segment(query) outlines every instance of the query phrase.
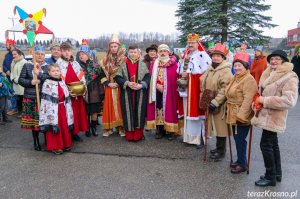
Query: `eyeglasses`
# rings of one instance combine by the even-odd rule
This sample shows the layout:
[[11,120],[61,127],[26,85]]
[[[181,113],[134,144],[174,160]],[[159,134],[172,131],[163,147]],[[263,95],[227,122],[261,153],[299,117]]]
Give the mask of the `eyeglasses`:
[[283,60],[279,57],[272,57],[271,56],[270,61],[281,61]]

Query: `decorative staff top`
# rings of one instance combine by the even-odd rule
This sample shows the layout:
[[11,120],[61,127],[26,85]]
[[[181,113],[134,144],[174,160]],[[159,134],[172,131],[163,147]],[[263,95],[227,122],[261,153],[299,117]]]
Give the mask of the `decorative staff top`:
[[53,32],[44,26],[42,22],[42,17],[45,16],[46,16],[46,9],[44,8],[34,14],[29,14],[24,11],[24,10],[17,6],[15,6],[14,11],[15,16],[17,11],[20,17],[19,24],[15,24],[17,25],[12,28],[13,29],[17,30],[21,28],[23,33],[27,36],[30,46],[33,46],[36,35],[41,33],[44,34],[53,34]]

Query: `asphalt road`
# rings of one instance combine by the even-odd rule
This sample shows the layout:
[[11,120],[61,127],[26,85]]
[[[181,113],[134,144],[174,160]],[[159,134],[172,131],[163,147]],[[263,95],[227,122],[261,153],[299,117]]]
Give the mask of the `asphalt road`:
[[[225,159],[221,162],[211,162],[203,163],[203,151],[182,143],[181,137],[174,141],[170,141],[166,139],[156,140],[153,133],[146,131],[146,140],[136,143],[129,142],[115,134],[107,138],[101,136],[87,138],[82,134],[84,142],[74,144],[72,151],[59,156],[44,151],[40,152],[33,151],[31,132],[20,130],[19,120],[12,116],[13,123],[0,127],[0,199],[16,198],[31,199],[62,198],[66,199],[99,198],[183,198],[247,198],[256,192],[271,191],[265,193],[276,192],[297,192],[296,198],[300,198],[300,151],[299,147],[300,117],[300,103],[289,112],[286,133],[279,136],[279,145],[281,150],[283,173],[282,183],[277,183],[276,187],[259,188],[254,185],[254,181],[258,179],[260,175],[264,174],[264,166],[259,144],[262,130],[254,128],[253,135],[251,166],[250,175],[245,173],[237,175],[230,174],[229,163],[229,148]],[[209,149],[214,148],[215,140],[213,137],[209,142]],[[234,158],[236,156],[234,142],[232,138]],[[100,126],[97,131],[101,134]]]

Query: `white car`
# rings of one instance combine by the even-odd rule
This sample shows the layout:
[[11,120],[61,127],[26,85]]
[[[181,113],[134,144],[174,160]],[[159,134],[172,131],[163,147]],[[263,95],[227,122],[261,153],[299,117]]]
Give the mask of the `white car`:
[[[32,59],[32,55],[31,54],[29,55],[25,55],[25,58],[27,61],[31,61]],[[45,58],[50,58],[51,56],[51,54],[45,54]]]

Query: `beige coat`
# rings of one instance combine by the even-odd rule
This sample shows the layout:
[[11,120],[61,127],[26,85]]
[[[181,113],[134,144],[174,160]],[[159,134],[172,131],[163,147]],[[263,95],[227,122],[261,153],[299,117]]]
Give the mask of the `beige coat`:
[[[217,114],[209,114],[208,117],[208,135],[215,135],[221,137],[227,137],[228,135],[226,120],[225,115],[225,108],[224,104],[226,100],[225,93],[225,89],[226,87],[229,83],[233,76],[231,70],[231,64],[224,60],[218,67],[214,69],[211,65],[201,77],[200,76],[200,81],[201,91],[205,91],[203,90],[208,89],[218,92],[217,96],[210,102],[212,103],[216,106],[220,108],[220,112]],[[201,93],[200,95],[200,100],[201,98]]]
[[264,129],[278,133],[283,133],[286,128],[286,121],[288,113],[288,109],[293,107],[296,105],[298,96],[298,78],[296,74],[292,71],[293,67],[293,64],[286,62],[278,66],[276,70],[272,72],[270,65],[263,73],[260,79],[259,86],[259,91],[264,98],[263,109],[258,113],[258,117],[253,117],[251,121],[252,125],[256,126],[260,128]]
[[27,61],[23,57],[18,60],[13,60],[11,64],[11,73],[10,78],[13,83],[13,89],[15,93],[15,95],[24,95],[24,87],[18,84],[19,77],[23,67],[26,62],[27,64]]
[[254,95],[258,92],[258,87],[256,81],[250,73],[249,70],[248,70],[243,73],[244,74],[236,75],[234,77],[226,88],[225,93],[226,91],[227,105],[227,117],[226,121],[228,124],[235,125],[237,121],[238,121],[245,124],[250,124],[250,121],[253,116],[253,112],[251,107],[253,100]]

